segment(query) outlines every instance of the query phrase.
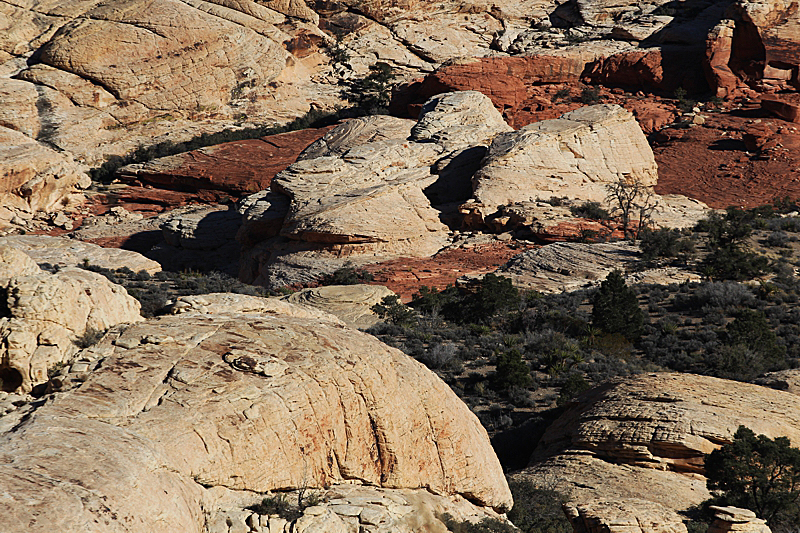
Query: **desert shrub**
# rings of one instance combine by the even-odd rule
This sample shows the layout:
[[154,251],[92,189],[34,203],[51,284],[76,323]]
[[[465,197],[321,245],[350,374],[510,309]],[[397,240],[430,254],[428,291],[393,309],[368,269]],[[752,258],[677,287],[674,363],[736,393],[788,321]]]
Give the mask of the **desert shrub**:
[[717,495],[713,503],[719,505],[728,505],[750,509],[766,521],[775,532],[794,531],[793,527],[800,522],[800,449],[793,448],[789,439],[785,437],[770,438],[764,435],[757,435],[745,426],[739,426],[732,442],[705,456],[705,466],[708,488]]
[[510,279],[490,273],[463,290],[450,286],[442,291],[422,286],[409,305],[424,313],[438,313],[448,320],[461,324],[486,322],[496,314],[503,311],[517,307],[521,299],[518,289],[513,286]]
[[531,384],[532,380],[529,367],[522,359],[522,354],[516,349],[512,349],[498,354],[496,364],[496,370],[493,379],[493,385],[496,390],[505,391],[515,387],[527,387]]
[[456,520],[449,514],[446,513],[438,517],[445,525],[448,531],[455,533],[516,533],[516,529],[512,525],[497,519],[485,517],[479,522],[472,522],[468,520],[460,521]]
[[789,237],[787,233],[781,230],[773,231],[765,240],[765,244],[770,247],[782,247],[780,248],[788,247]]
[[347,262],[344,266],[329,274],[324,274],[319,281],[319,285],[354,285],[372,281],[374,278],[372,274],[362,269],[357,269]]
[[755,297],[752,291],[748,286],[732,281],[724,281],[722,282],[707,282],[695,285],[695,291],[688,293],[684,293],[677,295],[674,301],[674,307],[678,310],[702,311],[706,315],[710,309],[721,309],[725,310],[738,307],[749,307],[754,305]]
[[587,201],[578,206],[574,206],[570,207],[570,211],[573,216],[595,220],[608,220],[610,216],[609,212],[601,206],[600,202],[592,201]]
[[551,98],[552,102],[567,101],[571,100],[571,92],[569,88],[564,88],[555,92]]
[[368,114],[379,114],[384,112],[389,104],[391,97],[392,82],[395,77],[392,67],[384,62],[378,62],[369,67],[369,72],[364,78],[342,81],[345,87],[342,93],[343,98]]
[[460,362],[457,356],[458,350],[456,345],[452,343],[436,343],[420,357],[420,361],[428,367],[434,369],[442,369],[451,368]]
[[616,270],[608,275],[592,298],[592,324],[608,333],[618,333],[630,340],[638,339],[642,334],[644,322],[644,315],[638,304],[635,292],[627,286],[620,271]]
[[381,303],[372,306],[371,310],[377,314],[380,318],[384,319],[390,323],[400,326],[411,326],[416,320],[417,313],[412,309],[402,304],[397,295],[387,295],[382,299]]
[[87,348],[95,344],[100,341],[105,333],[105,331],[96,329],[91,327],[87,327],[83,334],[75,339],[73,342],[81,349]]
[[578,372],[570,372],[562,385],[556,402],[557,406],[561,406],[565,405],[577,396],[589,389],[591,386],[586,380],[583,375]]
[[580,98],[581,102],[587,105],[594,105],[599,103],[602,97],[600,93],[600,89],[597,87],[588,86],[583,88],[581,94]]
[[509,484],[514,500],[514,505],[507,515],[514,525],[524,533],[572,533],[572,528],[562,509],[562,505],[566,500],[564,496],[556,491],[538,488],[529,481],[522,481],[510,480]]
[[681,87],[678,87],[675,91],[675,97],[677,100],[678,107],[684,112],[691,112],[696,105],[697,105],[697,101],[693,100],[687,98],[687,91]]
[[642,258],[647,261],[651,261],[657,258],[671,258],[680,255],[687,257],[694,253],[694,243],[691,239],[683,237],[681,231],[677,229],[662,228],[654,231],[647,229],[643,230],[640,234],[640,247],[642,251]]

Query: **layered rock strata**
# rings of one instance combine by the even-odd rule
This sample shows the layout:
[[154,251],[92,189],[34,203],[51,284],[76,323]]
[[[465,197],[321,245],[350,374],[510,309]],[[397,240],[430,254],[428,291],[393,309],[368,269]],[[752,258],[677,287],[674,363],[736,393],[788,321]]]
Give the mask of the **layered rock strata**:
[[795,395],[755,385],[696,375],[661,373],[643,375],[615,380],[584,394],[547,430],[535,452],[532,463],[525,475],[547,472],[564,483],[561,489],[571,493],[573,499],[642,497],[676,510],[682,510],[703,501],[709,497],[703,476],[703,456],[730,441],[740,424],[769,437],[785,436],[795,443],[800,437],[800,400]]
[[595,501],[578,503],[572,502],[564,505],[564,511],[569,519],[575,533],[687,533],[687,529],[680,515],[674,511],[667,509],[655,502],[633,498],[619,501]]

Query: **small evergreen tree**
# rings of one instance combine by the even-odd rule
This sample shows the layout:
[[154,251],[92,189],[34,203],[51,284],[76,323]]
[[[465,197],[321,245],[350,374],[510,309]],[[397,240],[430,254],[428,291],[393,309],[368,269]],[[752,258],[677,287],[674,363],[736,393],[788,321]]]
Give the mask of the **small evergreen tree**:
[[730,505],[749,509],[768,522],[775,532],[800,522],[800,449],[791,447],[790,440],[785,437],[769,438],[764,435],[757,435],[745,426],[740,426],[734,436],[733,442],[705,456],[705,468],[709,490],[720,492],[719,496],[713,500],[713,504]]
[[642,334],[644,322],[644,315],[639,307],[636,295],[633,290],[627,286],[620,270],[615,270],[609,274],[593,297],[592,319],[593,325],[608,333],[618,333],[630,340],[637,340]]
[[529,386],[532,380],[529,367],[523,360],[520,352],[516,349],[512,349],[507,352],[502,353],[497,356],[496,372],[494,378],[495,386],[498,390],[507,391],[513,388],[519,387],[524,388]]
[[384,111],[389,104],[391,96],[392,83],[395,77],[392,67],[383,61],[370,66],[369,73],[366,77],[346,82],[347,89],[343,93],[343,97],[348,101],[369,114],[379,114]]

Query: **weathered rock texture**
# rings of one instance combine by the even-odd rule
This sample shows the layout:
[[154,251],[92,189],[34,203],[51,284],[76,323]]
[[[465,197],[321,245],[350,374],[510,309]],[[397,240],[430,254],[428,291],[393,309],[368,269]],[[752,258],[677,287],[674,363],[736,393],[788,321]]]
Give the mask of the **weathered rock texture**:
[[28,218],[38,211],[55,212],[82,202],[83,197],[79,190],[88,186],[90,182],[86,167],[77,163],[67,156],[36,142],[18,131],[6,128],[0,119],[0,230],[15,216],[22,216]]
[[771,533],[771,529],[766,524],[765,520],[757,518],[754,512],[748,509],[744,509],[733,507],[709,506],[715,515],[715,519],[709,527],[708,533],[727,533],[733,531],[748,533]]
[[392,291],[381,285],[342,285],[326,286],[304,289],[288,296],[284,299],[295,304],[309,306],[323,310],[338,317],[351,327],[362,329],[368,328],[381,320],[370,308],[381,302],[385,297],[395,295]]
[[637,181],[646,186],[654,186],[657,180],[657,167],[647,140],[632,115],[621,107],[602,105],[588,106],[566,114],[559,119],[534,123],[518,131],[499,135],[493,141],[480,169],[473,178],[475,200],[489,208],[521,201],[535,201],[537,197],[562,196],[583,198],[589,200],[604,200],[607,194],[605,185],[622,179],[629,182]]
[[76,340],[88,331],[103,331],[116,324],[141,320],[139,302],[127,294],[124,288],[111,283],[101,275],[81,269],[68,267],[53,274],[40,270],[35,261],[18,249],[0,244],[0,260],[4,261],[0,269],[0,376],[3,390],[12,391],[19,389],[28,393],[35,385],[48,381],[48,369],[65,361],[78,351]]
[[229,142],[171,156],[155,159],[145,163],[128,165],[118,170],[118,176],[124,180],[137,181],[164,189],[197,191],[216,190],[227,192],[235,198],[267,189],[273,177],[292,163],[306,146],[325,134],[331,127],[326,127],[273,135],[257,139]]
[[[268,516],[235,509],[219,512],[210,522],[207,533],[230,533],[236,531],[262,533],[276,531],[280,533],[312,533],[322,531],[332,531],[344,533],[356,533],[367,531],[378,533],[412,533],[422,531],[446,531],[446,527],[442,521],[443,515],[448,513],[454,520],[475,522],[487,518],[504,521],[503,517],[486,508],[479,508],[462,498],[437,495],[421,489],[390,489],[343,484],[334,486],[322,491],[305,491],[306,498],[311,492],[320,498],[320,504],[307,508],[299,519],[289,521],[276,515]],[[285,495],[288,501],[297,501],[298,491],[292,491]]]
[[20,250],[31,257],[38,264],[48,263],[53,266],[64,267],[74,267],[86,264],[113,270],[126,267],[136,272],[143,270],[151,274],[161,270],[161,266],[157,262],[147,258],[136,252],[114,248],[104,248],[98,245],[74,239],[37,235],[17,235],[0,238],[0,245],[7,246]]
[[654,502],[640,499],[626,499],[619,501],[597,501],[578,503],[572,502],[564,505],[564,510],[568,517],[575,533],[686,533],[687,529],[683,522],[681,515]]
[[[595,244],[564,242],[550,244],[534,250],[529,250],[514,257],[496,271],[498,275],[509,277],[515,285],[543,292],[558,292],[575,290],[599,284],[613,270],[625,271],[640,260],[639,247],[630,243],[599,243]],[[650,283],[678,283],[688,280],[699,281],[700,277],[696,273],[669,267],[633,272],[626,276],[629,282]]]
[[237,239],[245,246],[239,278],[245,281],[275,287],[298,282],[312,282],[322,272],[334,270],[347,259],[355,263],[374,262],[405,255],[416,257],[432,255],[446,244],[448,228],[442,221],[442,204],[453,204],[469,197],[469,179],[494,135],[510,129],[486,97],[474,91],[442,95],[432,98],[417,123],[396,118],[375,116],[352,120],[335,128],[301,154],[298,161],[273,179],[270,193],[261,192],[246,199],[241,209],[245,219]]
[[659,373],[642,375],[613,381],[584,394],[549,428],[538,446],[527,474],[547,472],[565,485],[561,488],[571,493],[573,500],[580,501],[586,498],[612,499],[637,497],[660,503],[670,509],[683,510],[706,499],[708,495],[703,476],[703,455],[731,441],[739,425],[745,425],[757,433],[771,437],[786,436],[796,443],[800,437],[800,400],[797,396],[755,385],[690,374]]
[[11,533],[19,531],[204,531],[202,499],[207,487],[262,492],[274,489],[327,486],[345,481],[390,488],[427,488],[438,494],[462,495],[476,504],[506,510],[512,499],[483,427],[449,388],[421,364],[365,334],[345,328],[337,321],[320,320],[318,311],[306,319],[300,307],[294,316],[231,313],[183,315],[152,320],[129,328],[116,339],[106,339],[109,354],[81,386],[41,407],[13,432],[0,436],[6,511],[0,517],[0,529]]

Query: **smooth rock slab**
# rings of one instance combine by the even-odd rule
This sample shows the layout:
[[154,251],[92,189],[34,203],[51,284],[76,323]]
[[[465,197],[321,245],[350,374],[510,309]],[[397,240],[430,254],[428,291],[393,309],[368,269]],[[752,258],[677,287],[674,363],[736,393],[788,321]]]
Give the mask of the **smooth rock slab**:
[[640,127],[631,113],[618,106],[601,104],[586,107],[564,114],[561,118],[533,123],[517,131],[498,135],[492,143],[480,169],[473,178],[474,200],[491,207],[555,196],[564,196],[586,200],[604,201],[607,195],[605,186],[621,179],[631,183],[637,181],[646,186],[654,186],[657,180],[657,168],[652,151]]
[[[512,501],[503,473],[480,422],[446,385],[423,365],[372,337],[332,322],[319,321],[317,313],[303,317],[304,308],[297,308],[296,316],[229,313],[170,316],[132,326],[120,338],[144,339],[152,335],[165,340],[159,344],[130,343],[128,349],[105,340],[112,352],[81,386],[39,408],[17,430],[0,436],[0,476],[4,489],[4,512],[0,516],[0,530],[8,533],[46,531],[203,532],[201,502],[205,487],[261,492],[277,489],[329,486],[341,482],[361,482],[382,487],[426,488],[440,494],[460,495],[480,505],[508,510]],[[274,358],[288,365],[283,375],[270,377],[247,369],[247,353],[253,358]],[[226,355],[235,352],[237,364],[226,362]]]

